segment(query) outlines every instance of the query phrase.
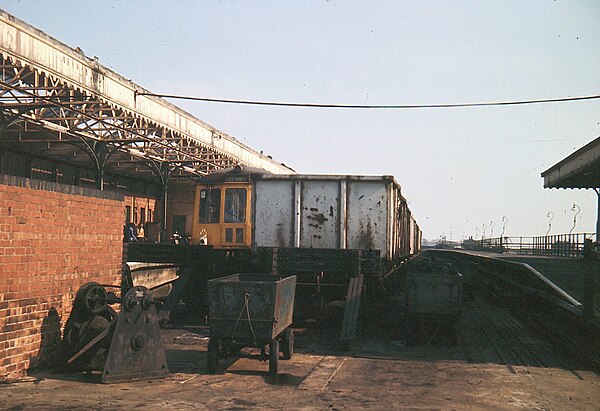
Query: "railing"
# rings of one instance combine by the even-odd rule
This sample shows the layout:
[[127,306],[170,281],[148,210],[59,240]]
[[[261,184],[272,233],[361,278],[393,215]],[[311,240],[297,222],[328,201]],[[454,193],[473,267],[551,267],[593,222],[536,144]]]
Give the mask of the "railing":
[[429,248],[442,249],[456,249],[461,248],[462,245],[461,241],[457,241],[447,240],[443,239],[436,242],[434,246],[429,246]]
[[472,250],[529,255],[557,256],[566,257],[583,257],[584,243],[586,239],[594,240],[595,234],[591,233],[575,233],[573,234],[562,234],[545,236],[527,237],[505,237],[489,238],[478,240],[464,240],[462,243],[462,248]]

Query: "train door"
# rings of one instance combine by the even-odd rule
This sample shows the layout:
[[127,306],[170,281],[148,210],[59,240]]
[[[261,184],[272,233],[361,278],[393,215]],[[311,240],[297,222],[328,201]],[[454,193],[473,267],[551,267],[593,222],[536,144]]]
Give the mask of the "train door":
[[250,229],[249,202],[250,198],[249,187],[225,187],[223,195],[224,199],[223,204],[223,234],[222,232],[223,244],[226,247],[250,247]]

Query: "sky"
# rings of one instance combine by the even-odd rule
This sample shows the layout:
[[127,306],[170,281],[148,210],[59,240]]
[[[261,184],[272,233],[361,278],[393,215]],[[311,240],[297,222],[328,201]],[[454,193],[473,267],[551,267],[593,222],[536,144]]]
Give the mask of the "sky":
[[[600,94],[600,1],[230,1],[26,1],[4,0],[1,8],[72,47],[79,47],[108,67],[152,92],[214,98],[315,103],[388,105],[464,103],[559,98]],[[574,232],[595,232],[597,197],[592,190],[545,190],[540,173],[600,135],[600,100],[504,107],[394,110],[354,110],[261,107],[170,100],[193,115],[302,173],[395,175],[426,239],[475,237],[500,235],[506,217],[505,236],[544,235],[548,230],[552,211],[551,234],[568,233],[575,225]],[[575,203],[581,211],[572,211]]]

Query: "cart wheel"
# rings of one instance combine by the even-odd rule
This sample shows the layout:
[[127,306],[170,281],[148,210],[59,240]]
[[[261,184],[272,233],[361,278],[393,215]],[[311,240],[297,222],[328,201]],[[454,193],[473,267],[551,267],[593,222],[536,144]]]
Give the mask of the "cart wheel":
[[281,349],[283,356],[283,360],[287,360],[291,359],[293,355],[294,345],[294,334],[292,328],[288,327],[283,331],[281,341]]
[[207,368],[208,372],[212,374],[216,372],[218,365],[219,344],[219,340],[216,338],[210,338],[208,343],[207,358]]
[[279,342],[276,338],[271,340],[270,346],[269,369],[269,374],[272,375],[277,375],[278,369],[279,346]]

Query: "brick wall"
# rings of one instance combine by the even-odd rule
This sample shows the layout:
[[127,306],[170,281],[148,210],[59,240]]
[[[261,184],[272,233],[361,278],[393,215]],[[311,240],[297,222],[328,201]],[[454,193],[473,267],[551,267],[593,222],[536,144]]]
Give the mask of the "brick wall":
[[18,378],[26,374],[27,370],[50,362],[58,348],[62,328],[68,317],[75,294],[80,285],[91,280],[106,284],[119,284],[121,267],[123,219],[123,198],[119,194],[16,177],[0,175],[0,381]]
[[167,219],[167,234],[170,235],[174,232],[175,228],[173,226],[173,216],[185,217],[185,233],[191,234],[192,230],[194,203],[195,189],[196,185],[193,183],[182,183],[170,185],[167,198],[167,208],[168,212]]

